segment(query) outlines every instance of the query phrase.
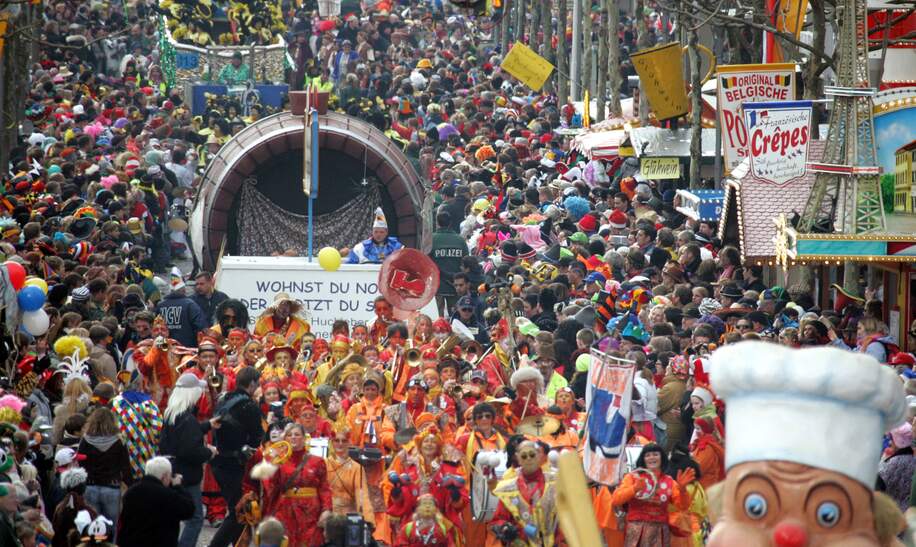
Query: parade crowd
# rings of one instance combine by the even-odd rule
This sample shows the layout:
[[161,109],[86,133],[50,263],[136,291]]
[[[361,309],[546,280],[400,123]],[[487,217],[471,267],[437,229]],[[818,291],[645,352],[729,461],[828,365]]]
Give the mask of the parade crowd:
[[[192,18],[168,22],[173,35],[197,43],[262,43],[267,29],[286,31],[293,65],[288,71],[292,89],[313,85],[331,94],[331,107],[369,121],[401,146],[434,195],[431,259],[439,271],[438,316],[402,313],[382,295],[375,300],[373,322],[356,325],[339,316],[328,339],[315,336],[300,302],[280,292],[260,317],[250,317],[243,302],[217,290],[212,272],[177,267],[188,258],[187,217],[208,159],[236,132],[271,112],[258,104],[246,111],[230,97],[214,97],[203,116],[193,116],[180,88],[167,86],[160,61],[158,17],[184,5],[153,6],[146,0],[117,3],[52,0],[43,4],[40,57],[31,68],[22,140],[11,152],[0,200],[0,297],[6,310],[0,397],[0,546],[195,546],[205,522],[217,529],[209,545],[322,545],[545,546],[566,544],[558,524],[555,467],[559,453],[586,449],[588,372],[599,355],[635,364],[626,444],[640,448],[617,487],[592,485],[594,513],[608,546],[704,546],[712,527],[707,489],[725,479],[725,407],[709,384],[708,357],[718,348],[751,340],[789,347],[831,346],[866,354],[897,370],[908,400],[916,401],[916,359],[888,334],[880,292],[832,289],[831,306],[808,286],[778,286],[761,265],[746,263],[737,248],[721,244],[715,222],[687,218],[675,209],[676,180],[646,181],[628,160],[590,161],[577,155],[557,130],[581,124],[581,115],[549,93],[534,93],[498,69],[502,57],[491,30],[498,13],[476,17],[433,4],[369,5],[339,18],[320,19],[314,6],[287,3],[251,25],[252,38],[208,35]],[[915,464],[909,421],[887,435],[877,487],[907,510]],[[349,263],[379,263],[402,247],[379,210],[368,238],[342,249]],[[23,286],[41,289],[45,322],[16,322]],[[619,31],[624,50],[635,47],[634,20],[625,17]],[[239,57],[218,78],[230,81],[248,78]],[[659,17],[646,14],[650,33],[660,32]]]

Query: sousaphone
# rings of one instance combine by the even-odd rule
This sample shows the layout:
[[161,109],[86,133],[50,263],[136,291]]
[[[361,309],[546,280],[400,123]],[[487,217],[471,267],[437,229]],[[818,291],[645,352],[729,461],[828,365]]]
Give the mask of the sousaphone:
[[388,256],[383,262],[378,275],[378,286],[381,293],[396,309],[407,311],[413,311],[421,309],[432,300],[438,289],[440,281],[438,266],[425,254],[416,249],[408,248],[403,248]]
[[333,387],[336,389],[342,380],[341,375],[344,370],[348,365],[355,364],[363,368],[359,375],[364,374],[369,365],[368,361],[363,356],[351,353],[331,368],[326,377],[324,383]]

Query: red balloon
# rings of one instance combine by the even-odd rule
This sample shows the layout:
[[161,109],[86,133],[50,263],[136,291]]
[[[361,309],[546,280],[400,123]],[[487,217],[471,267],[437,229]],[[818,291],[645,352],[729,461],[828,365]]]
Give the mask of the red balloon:
[[14,261],[6,261],[4,264],[8,271],[11,283],[16,291],[20,290],[24,285],[26,277],[26,270],[22,265]]

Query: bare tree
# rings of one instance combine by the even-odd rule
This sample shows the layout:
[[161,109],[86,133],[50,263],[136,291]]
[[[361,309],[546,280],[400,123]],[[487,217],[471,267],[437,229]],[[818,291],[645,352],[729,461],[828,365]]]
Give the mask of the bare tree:
[[690,163],[689,184],[691,189],[700,188],[700,170],[702,157],[701,90],[701,66],[698,48],[698,38],[696,29],[692,27],[689,31],[688,46],[688,51],[691,81],[691,122]]
[[606,26],[608,17],[607,8],[607,4],[602,0],[600,0],[600,17],[598,27],[598,33],[599,37],[598,46],[597,76],[596,109],[596,121],[603,121],[605,118],[605,110],[607,91],[608,69],[608,34],[602,25]]
[[513,0],[503,0],[503,7],[502,16],[500,22],[500,50],[503,56],[508,51],[508,47],[510,40],[510,26],[513,4]]
[[566,29],[568,20],[567,0],[558,0],[558,26],[557,30],[558,34],[557,72],[557,94],[559,104],[563,105],[567,104],[569,93],[568,68],[569,67],[566,38]]
[[619,9],[617,3],[611,0],[603,0],[607,17],[606,33],[607,53],[606,64],[601,66],[606,67],[607,75],[609,111],[608,116],[622,117],[622,112],[620,101],[620,91],[622,83],[622,78],[620,68],[620,46],[618,37],[619,15]]
[[9,161],[10,151],[17,143],[19,124],[23,118],[25,101],[29,88],[29,70],[33,45],[36,40],[37,27],[28,23],[31,19],[30,10],[35,9],[31,3],[24,3],[19,6],[18,13],[10,16],[5,35],[0,74],[0,96],[2,100],[0,104],[0,169],[5,171]]

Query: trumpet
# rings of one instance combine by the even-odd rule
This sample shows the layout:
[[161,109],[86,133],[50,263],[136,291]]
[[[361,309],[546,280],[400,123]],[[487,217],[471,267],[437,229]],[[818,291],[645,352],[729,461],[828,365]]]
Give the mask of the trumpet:
[[217,391],[221,391],[224,381],[224,375],[217,371],[216,367],[210,367],[207,379],[208,384],[210,388]]
[[406,350],[403,356],[404,361],[409,368],[417,367],[421,366],[422,362],[422,354],[419,349],[415,348],[410,348]]
[[401,358],[396,354],[394,361],[394,369],[393,382],[395,386],[399,385],[402,376],[405,372],[405,368],[417,368],[421,366],[422,362],[422,355],[419,349],[415,348],[410,348],[406,350]]

